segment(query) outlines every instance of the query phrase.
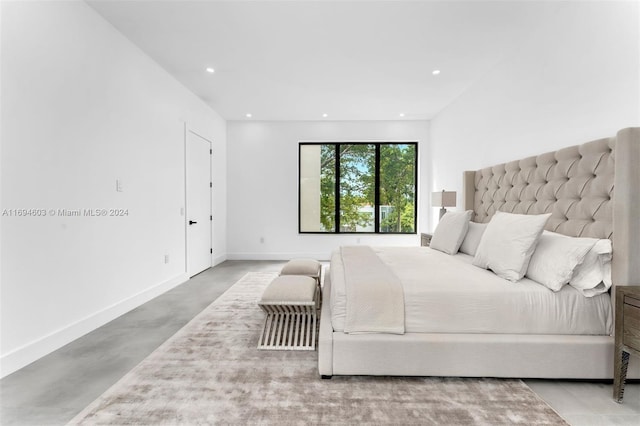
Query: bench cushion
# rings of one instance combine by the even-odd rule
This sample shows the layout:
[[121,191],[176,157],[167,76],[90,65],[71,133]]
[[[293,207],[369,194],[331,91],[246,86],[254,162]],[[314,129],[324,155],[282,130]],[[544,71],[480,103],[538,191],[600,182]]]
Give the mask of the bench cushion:
[[287,262],[284,266],[281,271],[281,275],[303,275],[315,278],[319,278],[321,270],[321,264],[317,261],[313,259],[294,259]]
[[310,302],[314,302],[314,297],[317,285],[316,280],[307,276],[291,275],[282,275],[275,278],[266,288],[259,303],[262,304],[289,304]]

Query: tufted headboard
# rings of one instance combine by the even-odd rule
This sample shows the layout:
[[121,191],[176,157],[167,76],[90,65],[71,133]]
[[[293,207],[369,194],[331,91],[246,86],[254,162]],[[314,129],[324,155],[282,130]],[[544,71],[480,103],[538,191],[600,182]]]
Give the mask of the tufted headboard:
[[613,243],[613,255],[612,270],[614,285],[640,284],[640,128],[629,128],[619,131],[615,137],[602,139],[523,159],[464,173],[464,204],[466,210],[473,210],[472,220],[476,222],[488,222],[496,211],[524,214],[552,213],[545,229],[571,236],[602,238],[611,238]]

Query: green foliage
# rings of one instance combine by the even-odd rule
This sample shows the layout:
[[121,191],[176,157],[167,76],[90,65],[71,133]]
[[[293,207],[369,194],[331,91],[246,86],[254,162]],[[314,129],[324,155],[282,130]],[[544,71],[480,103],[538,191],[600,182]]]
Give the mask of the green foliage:
[[[380,156],[380,205],[393,206],[392,210],[382,222],[380,228],[386,232],[413,232],[415,227],[414,220],[415,166],[415,145],[381,145]],[[407,214],[408,207],[412,211]]]
[[373,205],[375,200],[375,146],[367,144],[346,144],[340,146],[340,223],[342,232],[355,232],[358,226],[363,227],[373,226],[374,216],[362,211],[364,207]]
[[321,223],[325,231],[330,232],[335,232],[335,218],[336,202],[335,198],[336,164],[335,147],[332,145],[321,145],[321,212]]
[[[414,232],[415,168],[415,145],[383,144],[380,148],[380,204],[387,215],[380,222],[380,232]],[[373,229],[374,215],[368,210],[375,205],[375,144],[340,144],[340,227],[342,232],[356,232],[358,227]],[[324,229],[329,232],[335,232],[335,208],[336,156],[335,145],[329,144],[321,146],[321,222]]]

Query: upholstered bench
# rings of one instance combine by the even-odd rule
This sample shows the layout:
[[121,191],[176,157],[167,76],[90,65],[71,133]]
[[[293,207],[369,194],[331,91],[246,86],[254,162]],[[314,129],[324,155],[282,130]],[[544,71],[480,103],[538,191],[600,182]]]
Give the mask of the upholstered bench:
[[311,277],[298,275],[282,275],[275,278],[266,288],[258,304],[267,314],[259,340],[258,349],[285,350],[315,350],[316,346],[317,330],[316,296],[317,290],[317,281]]
[[280,275],[285,276],[290,275],[307,276],[313,278],[316,282],[317,286],[315,299],[319,309],[321,302],[321,278],[322,268],[321,263],[313,259],[302,258],[298,259],[293,259],[287,262],[281,270]]

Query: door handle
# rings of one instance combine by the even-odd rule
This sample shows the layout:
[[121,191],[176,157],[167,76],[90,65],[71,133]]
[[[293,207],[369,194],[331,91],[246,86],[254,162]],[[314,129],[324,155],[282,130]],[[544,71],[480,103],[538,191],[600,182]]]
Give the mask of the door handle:
[[197,224],[197,221],[195,221],[189,220],[189,225]]

